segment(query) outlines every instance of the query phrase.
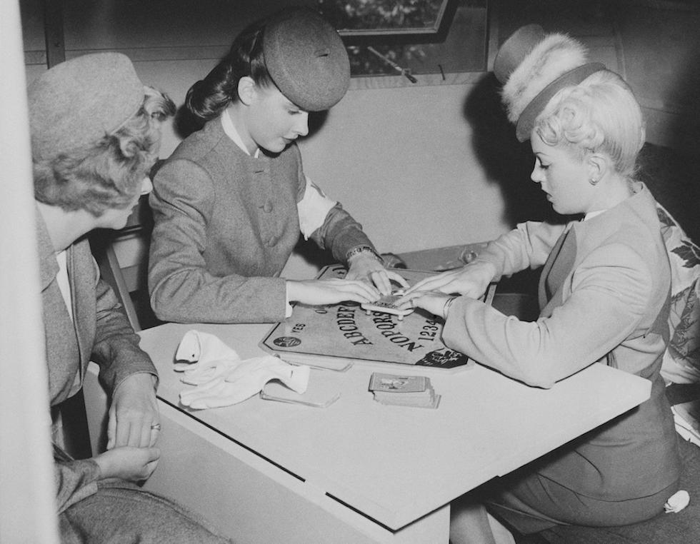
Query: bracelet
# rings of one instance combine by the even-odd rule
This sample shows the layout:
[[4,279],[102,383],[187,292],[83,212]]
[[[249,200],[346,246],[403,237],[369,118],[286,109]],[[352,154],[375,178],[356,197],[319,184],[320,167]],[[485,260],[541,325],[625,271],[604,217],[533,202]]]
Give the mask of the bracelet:
[[358,246],[347,252],[346,257],[346,262],[348,262],[352,257],[361,253],[370,253],[378,260],[382,263],[384,262],[382,257],[370,246]]
[[445,321],[446,320],[448,316],[449,310],[454,301],[458,298],[460,298],[458,296],[454,296],[449,298],[445,301],[442,312],[442,316]]

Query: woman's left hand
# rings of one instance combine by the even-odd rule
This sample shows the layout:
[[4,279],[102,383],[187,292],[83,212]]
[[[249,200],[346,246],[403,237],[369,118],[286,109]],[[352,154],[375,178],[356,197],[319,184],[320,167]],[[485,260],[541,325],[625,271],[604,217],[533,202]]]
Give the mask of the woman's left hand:
[[405,292],[407,296],[417,292],[438,291],[447,294],[459,294],[478,299],[485,293],[490,283],[496,275],[496,267],[488,261],[475,261],[463,267],[446,271],[436,275],[425,278],[414,285]]
[[392,289],[391,280],[395,281],[404,288],[408,288],[409,284],[404,278],[397,273],[386,269],[383,265],[373,254],[367,252],[365,253],[360,253],[350,258],[348,262],[348,272],[345,279],[367,281],[374,285],[379,290],[382,295],[388,295],[392,293]]
[[445,294],[438,291],[415,291],[397,300],[394,304],[400,309],[421,308],[438,317],[446,318],[444,311],[447,301],[456,297],[453,295]]
[[155,377],[148,373],[138,373],[128,377],[119,385],[114,393],[109,412],[107,449],[124,446],[142,447],[151,447],[156,443],[160,429],[160,418],[158,410],[154,386]]

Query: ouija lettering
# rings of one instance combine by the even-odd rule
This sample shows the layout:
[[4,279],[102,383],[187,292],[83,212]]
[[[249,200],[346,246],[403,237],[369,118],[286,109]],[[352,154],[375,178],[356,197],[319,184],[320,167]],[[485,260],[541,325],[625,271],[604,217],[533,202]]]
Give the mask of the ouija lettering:
[[372,320],[377,328],[383,336],[387,337],[390,341],[412,352],[418,349],[424,348],[424,346],[415,342],[410,340],[409,338],[394,330],[397,324],[390,315],[375,315]]
[[355,319],[355,314],[356,308],[352,308],[341,306],[339,306],[337,312],[337,319],[336,321],[338,328],[346,338],[350,340],[353,345],[372,345],[372,342],[368,339],[360,332]]

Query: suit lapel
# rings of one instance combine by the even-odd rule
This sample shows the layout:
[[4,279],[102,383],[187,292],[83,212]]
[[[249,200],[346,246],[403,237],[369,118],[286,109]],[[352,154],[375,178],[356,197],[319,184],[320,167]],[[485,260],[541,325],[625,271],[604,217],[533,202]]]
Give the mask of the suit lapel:
[[572,234],[573,226],[564,231],[555,245],[543,268],[539,284],[539,305],[542,310],[540,316],[548,316],[551,312],[551,307],[562,305],[562,296],[561,289],[567,276],[571,273],[575,262],[577,252],[576,235]]

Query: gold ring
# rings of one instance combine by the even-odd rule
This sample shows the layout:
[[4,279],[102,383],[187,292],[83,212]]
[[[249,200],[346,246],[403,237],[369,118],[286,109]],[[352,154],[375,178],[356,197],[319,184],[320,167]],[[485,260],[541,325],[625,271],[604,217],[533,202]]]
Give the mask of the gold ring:
[[153,430],[161,430],[161,424],[157,423],[153,424],[151,426],[152,431]]

